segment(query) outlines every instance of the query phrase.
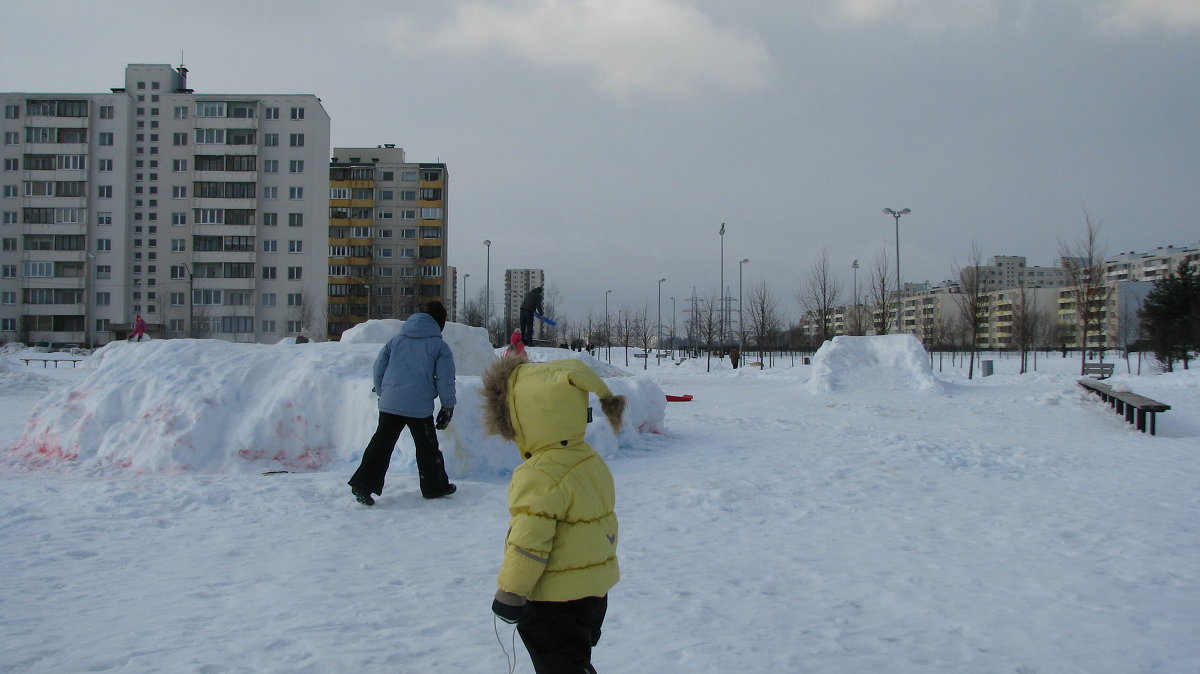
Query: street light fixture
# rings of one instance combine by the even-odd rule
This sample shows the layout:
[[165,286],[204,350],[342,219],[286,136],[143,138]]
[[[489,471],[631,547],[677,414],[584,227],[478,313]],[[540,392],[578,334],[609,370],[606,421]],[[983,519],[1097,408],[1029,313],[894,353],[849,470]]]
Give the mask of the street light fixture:
[[897,322],[896,331],[898,333],[902,332],[901,313],[902,306],[901,291],[900,257],[899,236],[898,222],[901,216],[911,213],[911,209],[907,208],[897,211],[890,208],[885,208],[882,212],[893,217],[895,222],[896,250],[896,276],[897,280],[896,295],[897,300],[896,319]]
[[742,270],[744,264],[751,261],[747,258],[739,261],[739,339],[738,344],[739,358],[740,360],[744,345],[743,304],[742,285],[743,275]]
[[672,306],[672,324],[670,336],[670,342],[672,353],[673,354],[675,345],[676,319],[676,298],[671,296]]
[[860,325],[860,320],[858,302],[857,272],[860,266],[858,260],[854,259],[852,263],[852,267],[854,276],[854,288],[853,317],[852,329],[854,330],[856,335],[858,333]]
[[486,308],[485,306],[484,325],[485,331],[488,331],[489,341],[491,340],[490,325],[489,327],[491,310],[490,293],[490,246],[492,242],[489,240],[484,240],[484,244],[487,252],[487,258],[485,282],[486,287],[485,296]]
[[[466,273],[464,277],[462,295],[462,297],[466,304],[469,304],[468,281],[470,277],[470,273]],[[458,307],[456,304],[456,316],[460,320],[466,320],[466,316],[458,316]]]
[[[661,315],[661,291],[662,283],[666,281],[665,277],[658,280],[657,294],[658,306],[657,331],[657,338],[656,345],[657,353],[661,354],[661,330],[662,326]],[[656,364],[660,364],[662,359],[656,357]]]
[[611,342],[609,320],[609,304],[608,300],[612,290],[608,289],[605,293],[605,323],[604,332],[606,351],[606,357],[608,362],[611,363]]
[[723,238],[725,234],[725,223],[723,222],[719,230],[720,242],[720,286],[718,290],[718,294],[720,299],[719,313],[720,319],[720,340],[722,344],[722,350],[724,347],[726,323],[724,287],[724,253]]

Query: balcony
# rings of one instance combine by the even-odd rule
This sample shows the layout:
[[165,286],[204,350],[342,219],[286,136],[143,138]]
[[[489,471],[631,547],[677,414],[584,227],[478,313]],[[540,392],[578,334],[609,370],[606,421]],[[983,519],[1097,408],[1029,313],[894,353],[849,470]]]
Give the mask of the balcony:
[[[254,263],[256,253],[252,251],[197,251],[193,253],[193,260],[197,263]],[[207,235],[209,230],[205,230]]]
[[85,261],[86,251],[66,250],[28,250],[23,253],[23,260],[33,262],[81,262]]

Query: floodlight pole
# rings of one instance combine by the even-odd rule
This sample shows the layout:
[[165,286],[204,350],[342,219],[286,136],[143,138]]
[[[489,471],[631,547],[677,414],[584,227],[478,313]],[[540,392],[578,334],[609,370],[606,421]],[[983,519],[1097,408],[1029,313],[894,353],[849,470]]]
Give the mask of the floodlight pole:
[[890,208],[885,208],[882,212],[893,217],[895,224],[896,250],[896,272],[897,284],[896,291],[897,303],[896,318],[897,322],[896,331],[898,333],[902,332],[901,313],[902,307],[901,284],[899,234],[898,223],[901,216],[911,213],[911,209],[907,208],[897,211]]

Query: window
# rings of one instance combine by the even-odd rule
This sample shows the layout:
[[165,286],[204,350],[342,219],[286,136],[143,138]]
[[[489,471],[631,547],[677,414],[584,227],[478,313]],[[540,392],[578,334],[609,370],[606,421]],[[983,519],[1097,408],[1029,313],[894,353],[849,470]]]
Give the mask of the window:
[[178,146],[187,146],[187,134],[182,132],[178,133],[173,133],[173,145]]
[[5,278],[17,278],[17,265],[0,265],[0,277]]
[[98,265],[95,267],[96,279],[111,279],[111,265]]
[[288,266],[288,280],[301,280],[302,276],[302,267],[294,266]]
[[113,172],[113,159],[98,159],[98,170],[101,172]]
[[394,190],[379,190],[378,195],[378,200],[383,200],[390,201],[394,199]]
[[302,293],[287,293],[287,306],[292,307],[300,307],[302,304]]
[[304,134],[300,133],[296,133],[294,134],[290,134],[289,143],[291,147],[304,147]]
[[224,224],[224,209],[194,209],[194,217],[196,224]]
[[263,333],[276,333],[276,320],[261,320],[261,329]]
[[174,106],[174,119],[188,119],[188,106]]
[[302,253],[303,241],[301,240],[289,240],[289,253]]
[[299,227],[303,226],[303,213],[289,213],[289,226],[294,227]]
[[267,253],[273,253],[277,252],[277,240],[262,240],[262,252]]
[[350,188],[330,188],[330,199],[350,199]]
[[263,307],[272,307],[276,306],[276,293],[261,293],[261,302]]
[[291,120],[304,120],[304,113],[305,109],[302,107],[292,107],[291,110]]
[[188,171],[188,160],[184,159],[177,159],[172,161],[172,172],[184,172]]
[[396,212],[398,219],[405,220],[416,220],[416,210],[403,209]]
[[172,199],[187,199],[187,186],[172,186]]
[[19,195],[19,193],[17,185],[3,185],[3,198],[17,198]]
[[220,128],[203,128],[196,129],[195,140],[197,144],[226,144],[226,129]]
[[16,304],[16,291],[7,291],[0,294],[0,304],[8,305],[12,305]]
[[20,105],[5,105],[5,119],[18,119],[20,115]]
[[226,102],[221,102],[200,101],[196,103],[196,117],[226,117]]
[[382,258],[393,258],[393,249],[389,247],[380,247],[382,248],[377,248],[375,252],[377,257]]
[[304,160],[291,160],[289,163],[289,173],[302,173],[304,170]]
[[8,145],[12,145],[19,144],[20,140],[20,136],[19,132],[4,132],[4,144]]
[[278,160],[263,160],[263,173],[278,173],[279,169],[279,164]]
[[25,262],[25,276],[28,278],[36,277],[41,278],[54,277],[54,262]]
[[186,239],[171,239],[171,252],[186,252]]
[[279,119],[279,107],[266,107],[264,110],[264,119],[273,120]]
[[276,267],[270,266],[263,266],[262,269],[262,278],[265,280],[272,280],[277,278],[277,271]]
[[382,171],[382,181],[394,181],[394,172],[390,171]]
[[3,211],[3,224],[18,224],[19,222],[18,212],[14,211]]
[[262,194],[264,199],[277,199],[278,191],[278,187],[274,186],[264,186],[262,189]]
[[270,147],[274,147],[279,145],[279,133],[263,133],[263,142],[264,146]]
[[4,251],[17,251],[17,238],[2,238],[2,247],[0,247]]
[[0,331],[7,332],[15,332],[17,322],[15,318],[5,318],[0,320]]
[[295,200],[299,200],[303,198],[303,187],[295,186],[289,188],[289,199]]
[[111,239],[96,239],[96,250],[99,252],[110,252],[112,249],[111,243]]
[[420,208],[420,217],[423,219],[440,219],[442,216],[442,208]]
[[263,226],[277,226],[278,222],[278,213],[263,212]]
[[98,144],[101,146],[114,146],[114,134],[111,132],[100,132],[98,135]]
[[19,170],[19,166],[20,160],[16,158],[6,158],[3,165],[6,172],[14,172]]
[[103,186],[98,186],[98,198],[112,198],[113,192],[113,186],[105,186],[101,185]]
[[96,305],[101,306],[106,306],[111,304],[111,294],[108,292],[95,292],[95,299]]

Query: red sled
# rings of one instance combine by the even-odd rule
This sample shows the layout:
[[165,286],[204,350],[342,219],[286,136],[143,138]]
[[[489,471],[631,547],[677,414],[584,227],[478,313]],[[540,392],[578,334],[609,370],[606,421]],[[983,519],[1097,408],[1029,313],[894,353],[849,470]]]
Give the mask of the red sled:
[[685,395],[665,395],[667,402],[687,402],[692,400],[694,398],[690,393]]

